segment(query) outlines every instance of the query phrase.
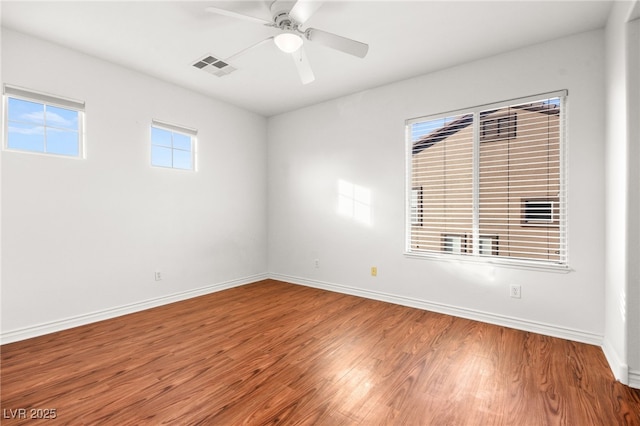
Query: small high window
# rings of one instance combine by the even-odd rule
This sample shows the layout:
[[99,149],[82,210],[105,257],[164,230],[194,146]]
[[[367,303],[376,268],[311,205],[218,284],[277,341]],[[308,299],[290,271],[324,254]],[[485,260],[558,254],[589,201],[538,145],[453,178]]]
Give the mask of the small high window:
[[195,142],[197,131],[189,128],[161,122],[154,120],[151,127],[151,162],[152,166],[189,170],[195,170]]
[[83,142],[84,102],[36,92],[12,86],[4,85],[5,124],[4,145],[5,150],[48,154],[80,158],[84,156],[83,149]]

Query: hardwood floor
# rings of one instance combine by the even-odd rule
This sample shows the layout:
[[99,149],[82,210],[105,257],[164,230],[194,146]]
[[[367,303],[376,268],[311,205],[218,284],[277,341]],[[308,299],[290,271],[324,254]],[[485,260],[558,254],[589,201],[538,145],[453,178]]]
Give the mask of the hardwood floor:
[[[598,347],[375,301],[269,280],[1,347],[1,387],[2,424],[137,425],[141,424],[216,425],[264,424],[371,425],[640,425],[640,392],[615,381]],[[48,414],[56,419],[29,419]]]

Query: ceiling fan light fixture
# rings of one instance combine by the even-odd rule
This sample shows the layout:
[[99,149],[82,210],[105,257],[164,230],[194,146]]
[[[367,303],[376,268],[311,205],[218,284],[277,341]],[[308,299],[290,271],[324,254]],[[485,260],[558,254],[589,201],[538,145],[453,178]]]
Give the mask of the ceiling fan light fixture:
[[298,35],[294,33],[288,32],[284,32],[274,37],[274,42],[279,49],[286,53],[292,53],[298,50],[302,46],[303,42],[302,38]]

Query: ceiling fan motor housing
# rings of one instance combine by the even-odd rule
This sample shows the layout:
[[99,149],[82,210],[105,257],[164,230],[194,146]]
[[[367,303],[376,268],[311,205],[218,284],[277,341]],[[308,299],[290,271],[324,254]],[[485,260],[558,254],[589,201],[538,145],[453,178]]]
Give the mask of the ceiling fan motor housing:
[[284,11],[274,15],[274,23],[276,27],[282,30],[297,31],[299,25],[289,16],[288,12]]

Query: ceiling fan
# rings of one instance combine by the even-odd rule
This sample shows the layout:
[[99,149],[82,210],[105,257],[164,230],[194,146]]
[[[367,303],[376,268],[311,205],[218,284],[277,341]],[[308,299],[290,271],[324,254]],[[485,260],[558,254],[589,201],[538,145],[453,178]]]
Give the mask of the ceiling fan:
[[294,2],[283,0],[276,0],[271,4],[270,11],[273,19],[268,20],[242,14],[232,11],[215,7],[206,7],[206,12],[213,13],[260,24],[278,29],[279,33],[248,47],[226,59],[226,63],[261,45],[272,40],[279,49],[292,55],[302,83],[307,84],[313,82],[315,78],[305,52],[303,44],[307,41],[320,44],[357,57],[364,58],[368,51],[368,45],[364,43],[321,30],[313,28],[302,29],[301,27],[322,5],[323,1],[307,0],[298,0]]

